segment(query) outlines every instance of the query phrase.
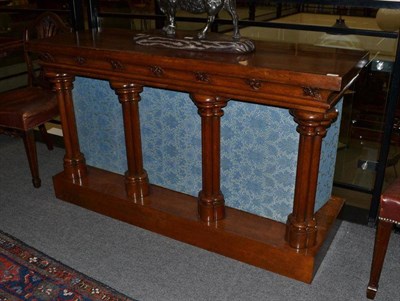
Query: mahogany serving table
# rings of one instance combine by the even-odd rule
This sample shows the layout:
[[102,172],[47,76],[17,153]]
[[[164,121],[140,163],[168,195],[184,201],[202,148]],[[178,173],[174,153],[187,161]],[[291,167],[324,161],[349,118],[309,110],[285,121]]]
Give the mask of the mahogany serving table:
[[[134,45],[132,31],[110,31],[101,33],[83,32],[59,35],[50,39],[29,41],[28,49],[39,54],[46,74],[54,85],[58,98],[65,145],[64,170],[54,177],[55,194],[58,198],[132,224],[220,254],[306,282],[311,282],[316,268],[319,251],[343,203],[342,199],[332,197],[318,212],[314,212],[314,207],[322,139],[338,114],[334,107],[346,89],[356,78],[360,70],[367,62],[367,52],[333,49],[291,44],[256,43],[256,51],[246,55],[181,51]],[[224,197],[220,189],[220,125],[223,109],[231,98],[247,102],[288,108],[298,126],[299,142],[296,183],[292,211],[285,224],[225,206]],[[148,86],[187,92],[197,108],[201,119],[202,141],[202,188],[197,198],[150,184],[146,171],[143,165],[138,104],[143,86]],[[124,176],[86,165],[84,154],[80,152],[72,95],[74,76],[80,76],[108,80],[117,95],[122,108],[128,169]]]

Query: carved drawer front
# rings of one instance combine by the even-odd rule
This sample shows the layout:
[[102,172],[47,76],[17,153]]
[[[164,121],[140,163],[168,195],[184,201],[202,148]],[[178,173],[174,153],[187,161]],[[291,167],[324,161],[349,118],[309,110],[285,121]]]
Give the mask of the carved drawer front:
[[136,65],[130,64],[126,66],[126,71],[138,80],[154,83],[155,86],[164,87],[169,87],[187,92],[198,91],[199,88],[220,96],[227,96],[234,99],[251,100],[256,100],[260,102],[264,99],[285,99],[293,101],[293,99],[306,100],[313,106],[318,104],[325,105],[331,91],[317,89],[312,87],[306,87],[287,85],[268,81],[255,77],[240,77],[223,75],[209,72],[203,69],[184,69],[175,69],[166,67],[160,64]]

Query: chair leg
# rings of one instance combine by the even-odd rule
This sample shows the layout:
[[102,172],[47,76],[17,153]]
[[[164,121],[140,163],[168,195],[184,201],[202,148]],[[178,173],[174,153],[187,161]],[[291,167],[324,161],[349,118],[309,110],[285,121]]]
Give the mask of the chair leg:
[[37,158],[37,154],[35,141],[34,134],[33,130],[29,130],[25,132],[22,135],[24,143],[27,156],[32,176],[32,181],[35,188],[39,188],[41,185],[41,180],[39,176],[38,162]]
[[48,150],[53,150],[53,144],[51,139],[48,133],[47,132],[46,128],[44,124],[40,125],[39,124],[39,129],[42,137],[47,146]]
[[386,253],[390,237],[393,227],[393,223],[387,222],[379,219],[375,240],[374,250],[371,268],[370,278],[367,290],[367,299],[374,299],[376,294],[378,290],[378,285]]

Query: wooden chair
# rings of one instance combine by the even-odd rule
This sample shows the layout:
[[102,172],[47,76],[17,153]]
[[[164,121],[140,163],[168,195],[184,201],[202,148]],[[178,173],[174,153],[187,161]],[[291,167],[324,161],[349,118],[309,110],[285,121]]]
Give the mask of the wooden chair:
[[[28,77],[28,86],[26,87],[5,92],[0,94],[0,133],[15,136],[21,136],[23,139],[32,176],[33,185],[37,188],[41,186],[41,182],[39,174],[37,155],[34,134],[34,128],[39,127],[43,139],[46,143],[49,150],[53,148],[44,124],[58,115],[58,106],[55,92],[50,89],[50,84],[45,80],[42,71],[35,72],[34,67],[34,62],[29,53],[25,49],[24,56],[27,67]],[[25,31],[24,38],[24,45],[29,39],[40,38],[45,38],[53,36],[60,31],[71,31],[55,13],[47,12],[42,14],[29,25]]]
[[367,297],[370,299],[374,299],[378,289],[378,285],[390,237],[394,224],[400,225],[400,178],[397,178],[381,195],[377,230],[375,239],[373,259],[372,260],[371,270],[369,283],[367,289]]

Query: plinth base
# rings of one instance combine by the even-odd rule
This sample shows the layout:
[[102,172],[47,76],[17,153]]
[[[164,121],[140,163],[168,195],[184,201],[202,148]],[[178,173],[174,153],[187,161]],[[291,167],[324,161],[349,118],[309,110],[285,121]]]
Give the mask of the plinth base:
[[[216,253],[292,278],[305,282],[310,284],[329,243],[328,233],[343,205],[343,199],[333,197],[317,212],[316,217],[318,227],[317,244],[312,248],[299,251],[290,247],[284,239],[285,233],[285,224],[235,209],[226,206],[226,218],[220,221],[207,224],[198,218],[197,198],[153,185],[150,186],[150,195],[141,200],[131,200],[126,195],[123,176],[88,166],[88,175],[80,182],[73,182],[61,173],[53,177],[56,196],[60,199],[125,222]],[[321,249],[326,239],[325,247]]]

